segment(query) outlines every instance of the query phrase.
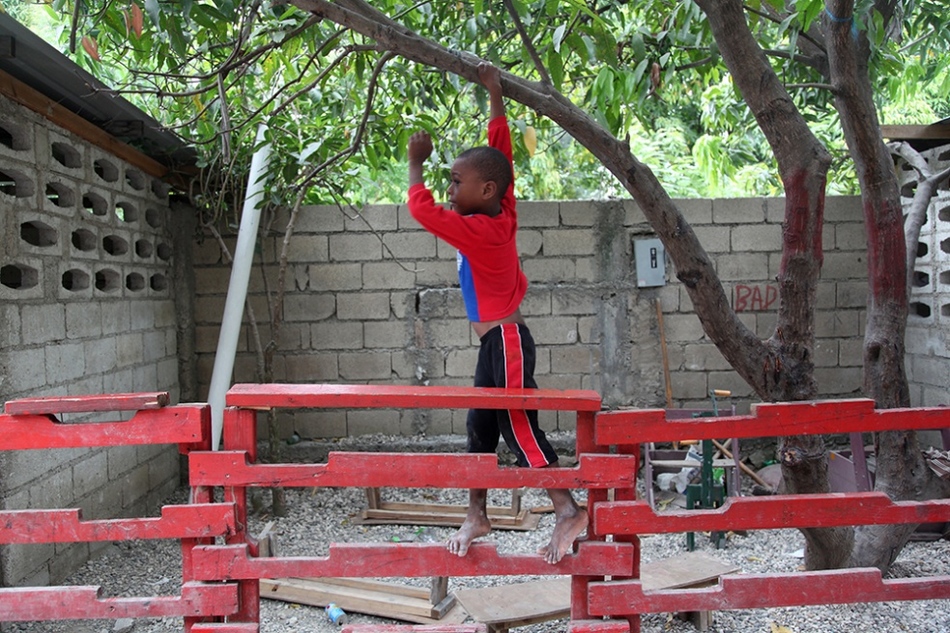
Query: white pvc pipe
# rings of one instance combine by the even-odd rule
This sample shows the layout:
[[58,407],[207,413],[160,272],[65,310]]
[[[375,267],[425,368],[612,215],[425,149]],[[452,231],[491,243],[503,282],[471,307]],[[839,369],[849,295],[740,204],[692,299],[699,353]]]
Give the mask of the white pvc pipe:
[[246,193],[234,255],[231,274],[209,391],[208,401],[211,409],[212,431],[212,450],[218,450],[223,428],[223,412],[227,392],[231,385],[237,345],[242,323],[250,273],[261,215],[260,204],[264,194],[264,176],[271,150],[270,145],[264,143],[265,126],[261,124],[258,129],[254,153],[252,157]]

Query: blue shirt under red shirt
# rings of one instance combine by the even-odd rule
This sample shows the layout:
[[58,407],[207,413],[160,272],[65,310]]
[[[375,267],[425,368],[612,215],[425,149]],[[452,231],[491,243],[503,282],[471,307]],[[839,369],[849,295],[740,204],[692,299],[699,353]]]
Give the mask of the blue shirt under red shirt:
[[[457,265],[460,284],[468,318],[475,323],[505,318],[518,309],[527,289],[527,279],[521,268],[516,242],[517,214],[512,182],[500,201],[501,212],[493,217],[482,214],[460,215],[435,203],[432,193],[423,183],[413,185],[408,192],[408,206],[411,214],[426,230],[458,249]],[[506,116],[491,119],[488,125],[488,145],[503,152],[511,164],[512,160],[512,144]]]

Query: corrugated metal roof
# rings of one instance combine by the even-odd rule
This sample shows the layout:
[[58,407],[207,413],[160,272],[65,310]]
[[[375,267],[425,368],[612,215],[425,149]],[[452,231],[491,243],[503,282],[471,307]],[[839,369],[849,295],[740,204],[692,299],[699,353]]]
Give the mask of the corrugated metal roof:
[[187,146],[178,136],[163,128],[161,124],[122,97],[111,94],[108,87],[27,28],[0,10],[0,69],[62,106],[157,161],[171,168],[194,165],[196,155],[193,148]]

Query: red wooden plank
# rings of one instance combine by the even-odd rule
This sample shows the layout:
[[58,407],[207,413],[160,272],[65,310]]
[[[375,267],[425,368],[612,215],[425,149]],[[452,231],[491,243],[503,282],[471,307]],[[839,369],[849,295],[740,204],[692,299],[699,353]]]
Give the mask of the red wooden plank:
[[206,404],[168,407],[138,411],[127,421],[65,424],[56,422],[45,416],[33,415],[0,415],[0,450],[13,450],[139,445],[148,444],[199,444],[204,440],[203,417],[209,416]]
[[170,401],[168,392],[145,392],[141,393],[126,393],[71,396],[54,396],[18,399],[6,402],[4,412],[9,415],[39,415],[69,413],[132,411],[165,407]]
[[80,509],[1,511],[0,516],[0,544],[9,544],[114,541],[137,539],[174,539],[222,536],[236,533],[235,509],[233,504],[221,503],[186,505],[169,505],[162,508],[161,517],[115,519],[82,521]]
[[785,574],[751,574],[729,575],[721,577],[719,585],[706,588],[654,591],[644,592],[639,581],[623,581],[591,583],[589,594],[591,614],[617,616],[639,613],[765,608],[892,601],[950,599],[950,576],[934,576],[923,578],[904,578],[883,580],[879,569],[873,568],[862,568]]
[[518,488],[523,486],[538,488],[629,488],[635,486],[637,457],[624,455],[580,455],[577,467],[527,468],[499,467],[495,454],[441,453],[391,453],[331,452],[326,464],[249,464],[244,451],[201,451],[190,453],[189,469],[190,485],[195,486],[228,486],[341,487],[472,488]]
[[64,620],[75,619],[108,619],[154,617],[197,616],[225,616],[235,613],[238,607],[236,583],[215,584],[187,583],[182,587],[181,596],[166,596],[101,598],[101,588],[94,586],[65,586],[6,588],[0,589],[0,621]]
[[873,401],[865,399],[782,403],[769,403],[754,405],[752,415],[712,417],[676,420],[667,420],[664,411],[659,409],[611,411],[597,414],[595,436],[598,444],[605,445],[674,441],[685,439],[708,439],[728,437],[739,438],[842,433],[890,430],[933,429],[950,427],[950,407],[889,409],[875,410]]
[[253,408],[472,408],[595,411],[601,410],[601,397],[597,392],[588,390],[535,390],[446,386],[322,384],[235,384],[226,394],[226,405]]
[[630,633],[630,624],[625,620],[573,620],[568,623],[567,633]]
[[612,575],[629,574],[633,563],[633,549],[630,545],[601,542],[580,542],[577,553],[565,557],[556,565],[547,564],[537,553],[500,555],[493,543],[474,543],[465,557],[449,553],[444,544],[409,543],[331,544],[327,557],[279,557],[259,558],[249,557],[246,545],[196,546],[192,552],[195,578],[206,580],[250,579],[292,577],[405,577],[515,575]]
[[778,495],[766,497],[727,497],[722,507],[706,510],[675,510],[655,512],[646,501],[620,501],[597,504],[593,512],[595,532],[599,534],[653,534],[698,531],[717,531],[842,526],[909,523],[937,523],[950,521],[950,499],[894,502],[884,493],[869,492],[865,493],[836,493],[797,495]]

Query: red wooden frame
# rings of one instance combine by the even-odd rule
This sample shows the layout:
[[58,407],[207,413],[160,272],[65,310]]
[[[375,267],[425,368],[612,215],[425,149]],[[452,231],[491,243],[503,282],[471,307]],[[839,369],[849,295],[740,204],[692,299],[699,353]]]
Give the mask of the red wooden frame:
[[[79,509],[0,511],[0,544],[79,542],[152,538],[181,539],[183,579],[180,596],[103,598],[98,587],[0,588],[0,621],[60,619],[181,616],[187,633],[259,633],[259,578],[288,576],[393,577],[502,575],[572,575],[570,633],[639,633],[640,613],[759,608],[838,603],[950,599],[950,576],[884,580],[876,568],[728,576],[709,589],[643,591],[639,578],[639,534],[814,527],[950,521],[950,500],[894,501],[877,492],[730,498],[718,509],[655,512],[634,492],[641,443],[691,438],[750,437],[950,427],[950,407],[876,411],[870,399],[758,405],[751,415],[670,421],[663,410],[601,411],[599,395],[589,391],[518,390],[374,385],[236,385],[227,396],[223,451],[210,452],[210,413],[206,405],[168,406],[161,392],[63,398],[33,398],[10,402],[0,420],[0,447],[13,450],[171,443],[188,455],[192,498],[189,503],[163,507],[161,516],[83,521]],[[247,488],[269,486],[330,486],[448,488],[585,488],[592,520],[587,539],[557,565],[549,565],[535,554],[501,555],[491,543],[474,543],[466,557],[451,556],[442,545],[408,543],[330,544],[328,556],[257,558],[257,544],[247,532]],[[330,453],[326,464],[256,464],[256,408],[515,408],[577,412],[576,468],[532,469],[499,467],[495,455],[367,453]],[[76,424],[58,423],[56,414],[123,410],[136,409],[130,420]],[[421,631],[453,633],[476,630],[467,625],[427,628],[387,625],[383,628],[349,627],[354,631]],[[223,488],[224,502],[212,503],[214,488]]]

